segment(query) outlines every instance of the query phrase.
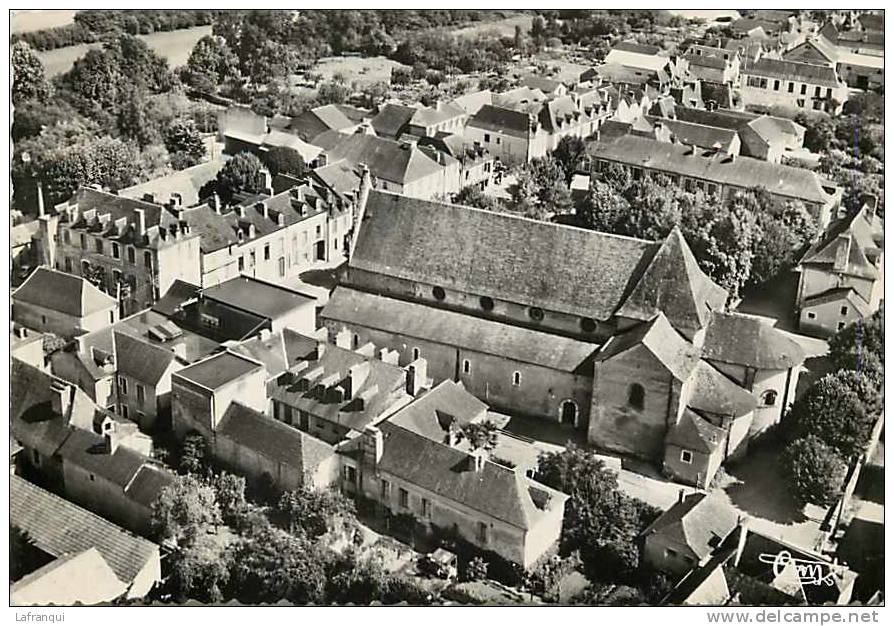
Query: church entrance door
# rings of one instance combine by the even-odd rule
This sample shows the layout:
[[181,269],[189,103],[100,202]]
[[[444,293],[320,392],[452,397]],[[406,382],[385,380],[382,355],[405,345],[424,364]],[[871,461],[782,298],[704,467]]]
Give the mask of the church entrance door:
[[578,408],[575,402],[571,400],[565,400],[561,406],[561,424],[576,427]]

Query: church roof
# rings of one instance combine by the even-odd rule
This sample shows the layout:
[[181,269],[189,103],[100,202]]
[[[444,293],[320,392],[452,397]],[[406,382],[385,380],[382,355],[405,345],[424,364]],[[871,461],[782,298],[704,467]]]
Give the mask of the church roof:
[[639,278],[657,246],[652,242],[538,221],[472,208],[412,198],[374,190],[370,193],[355,249],[349,263],[350,268],[518,303],[603,320],[610,318],[628,291]]
[[680,381],[686,381],[699,361],[698,351],[675,330],[664,315],[659,313],[652,320],[641,324],[628,331],[611,337],[599,352],[597,359],[601,361],[607,360],[640,344],[647,349]]
[[695,367],[692,391],[688,400],[688,406],[697,411],[719,415],[741,417],[751,412],[755,407],[755,400],[753,395],[730,379],[707,362],[702,360]]
[[675,445],[681,448],[700,452],[706,454],[711,454],[724,443],[726,432],[722,429],[712,424],[687,408],[676,425],[669,431],[666,443]]
[[771,321],[737,313],[727,313],[717,312],[712,317],[706,331],[702,351],[703,357],[709,360],[748,366],[760,369],[787,369],[798,365],[804,361],[805,355],[800,345],[788,336],[771,325]]

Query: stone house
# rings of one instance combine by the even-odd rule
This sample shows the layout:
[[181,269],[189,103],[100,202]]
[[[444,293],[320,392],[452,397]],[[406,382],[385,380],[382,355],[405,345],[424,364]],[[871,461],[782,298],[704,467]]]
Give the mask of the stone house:
[[115,396],[116,412],[123,417],[133,420],[142,430],[152,432],[158,425],[166,426],[170,418],[171,374],[185,364],[185,351],[179,358],[175,352],[119,331],[113,333],[114,359],[116,371]]
[[114,324],[118,318],[118,303],[115,298],[104,293],[85,279],[46,267],[38,267],[21,286],[12,293],[12,317],[17,323],[41,332],[53,333],[65,338],[70,338]]
[[765,56],[753,62],[745,62],[740,69],[740,91],[743,104],[766,109],[773,105],[779,105],[794,110],[819,111],[837,115],[841,110],[843,105],[849,98],[848,86],[840,80],[834,68],[829,66],[781,59],[776,59]]
[[739,76],[740,60],[738,52],[716,47],[694,44],[689,47],[683,57],[687,64],[687,74],[699,80],[717,83],[738,83]]

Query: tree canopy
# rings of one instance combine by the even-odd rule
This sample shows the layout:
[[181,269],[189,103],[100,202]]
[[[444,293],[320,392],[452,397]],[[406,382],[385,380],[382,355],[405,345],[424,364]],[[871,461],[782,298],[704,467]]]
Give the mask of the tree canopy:
[[24,42],[17,42],[12,46],[11,55],[12,77],[13,81],[11,91],[13,104],[17,106],[27,101],[34,100],[41,102],[46,102],[51,93],[51,88],[46,79],[43,64],[28,44]]
[[832,503],[841,489],[847,466],[834,448],[826,444],[819,438],[813,435],[795,440],[786,449],[783,455],[782,466],[793,494],[802,503],[826,506]]

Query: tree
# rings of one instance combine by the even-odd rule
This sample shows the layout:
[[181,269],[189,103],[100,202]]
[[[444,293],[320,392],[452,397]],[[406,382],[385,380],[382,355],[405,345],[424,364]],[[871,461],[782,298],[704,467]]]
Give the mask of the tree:
[[192,599],[207,603],[216,603],[224,600],[224,593],[230,578],[230,570],[232,566],[231,554],[226,549],[222,551],[215,535],[203,534],[197,536],[192,544],[173,551],[167,559],[167,567],[169,574],[165,582],[165,590],[173,595],[176,601],[181,602]]
[[276,146],[269,150],[263,157],[263,162],[272,175],[283,174],[288,174],[299,177],[303,175],[307,168],[305,161],[297,151],[291,148],[284,146]]
[[242,152],[228,160],[218,173],[216,177],[216,184],[217,192],[224,203],[229,203],[237,192],[258,189],[262,168],[262,164],[256,155],[246,152]]
[[579,204],[576,211],[579,226],[603,232],[615,232],[615,226],[629,210],[629,205],[624,197],[610,184],[594,178],[591,181],[587,196]]
[[396,86],[405,86],[412,82],[413,78],[410,68],[392,67],[390,78],[390,84]]
[[758,228],[749,283],[755,285],[765,282],[793,263],[795,253],[816,235],[817,224],[801,201],[786,202],[780,209],[770,198],[768,203],[762,203],[755,212]]
[[805,438],[795,440],[785,450],[782,460],[782,467],[792,493],[801,503],[827,506],[832,503],[840,492],[846,471],[846,465],[833,447],[829,446],[816,436],[810,435]]
[[799,398],[794,402],[784,424],[786,435],[790,441],[813,435],[826,444],[835,448],[842,458],[848,460],[862,453],[868,441],[881,401],[878,389],[858,372],[841,370],[825,376],[814,384]]
[[40,60],[29,45],[22,40],[12,45],[11,56],[12,76],[13,80],[11,92],[13,104],[17,106],[25,102],[33,100],[40,102],[46,102],[51,94],[51,88],[46,79],[43,65]]
[[388,84],[382,81],[375,82],[366,84],[361,90],[362,100],[362,106],[372,109],[376,107],[383,102],[388,94],[389,88]]
[[486,560],[479,556],[471,559],[467,562],[464,572],[464,580],[469,581],[477,581],[487,579],[488,565]]
[[492,452],[498,445],[497,425],[488,420],[480,423],[469,423],[462,426],[459,435],[461,439],[467,439],[473,450],[481,449],[487,452]]
[[562,138],[553,151],[552,155],[564,173],[566,183],[570,183],[575,173],[584,160],[586,153],[586,145],[582,139],[578,137],[569,135]]
[[523,168],[518,171],[516,178],[516,183],[510,187],[510,199],[507,205],[509,211],[529,218],[538,219],[544,217],[541,207],[537,204],[537,186],[533,176],[528,168]]
[[319,537],[335,529],[338,522],[352,516],[354,511],[353,504],[337,491],[317,491],[306,488],[283,493],[276,506],[277,513],[284,519],[287,528],[293,533],[300,533],[312,538]]
[[324,601],[327,578],[326,566],[328,558],[321,548],[302,535],[292,535],[275,527],[266,527],[256,534],[240,538],[234,549],[231,584],[235,597],[243,602],[253,604],[278,602],[282,600],[298,604],[320,603]]
[[214,476],[211,483],[215,493],[215,498],[222,515],[223,521],[228,524],[236,525],[241,518],[246,512],[249,506],[245,498],[246,478],[226,472],[222,472]]
[[179,467],[180,471],[184,473],[197,474],[204,473],[207,469],[208,446],[204,437],[198,433],[191,433],[186,436],[181,447]]
[[884,366],[884,308],[882,307],[868,318],[854,322],[835,334],[829,341],[829,357],[832,364],[838,368],[863,370],[874,362]]
[[199,537],[215,527],[220,521],[221,515],[213,488],[201,482],[191,475],[177,477],[175,481],[163,488],[156,500],[152,505],[151,528],[156,539],[160,541],[170,541],[179,546],[189,546]]
[[172,162],[176,161],[175,169],[183,169],[200,163],[206,154],[206,146],[194,122],[189,119],[181,118],[173,122],[166,130],[164,136],[164,144],[171,156]]
[[195,44],[186,65],[184,76],[185,81],[197,90],[208,92],[214,92],[218,86],[231,79],[239,76],[238,58],[223,37],[212,35],[206,35]]
[[569,187],[566,182],[564,173],[558,162],[551,156],[534,159],[529,165],[535,184],[537,200],[541,210],[541,214],[549,213],[560,215],[569,213],[572,207],[572,201]]
[[479,208],[492,211],[500,211],[499,200],[486,194],[477,187],[472,185],[462,188],[452,201],[454,204]]
[[342,82],[339,82],[334,79],[319,85],[317,99],[320,105],[335,104],[342,104],[346,102],[351,93],[350,88]]
[[815,115],[811,115],[801,112],[795,116],[794,121],[805,128],[804,139],[804,147],[813,152],[825,152],[829,150],[834,139],[834,127],[830,119],[825,116]]

